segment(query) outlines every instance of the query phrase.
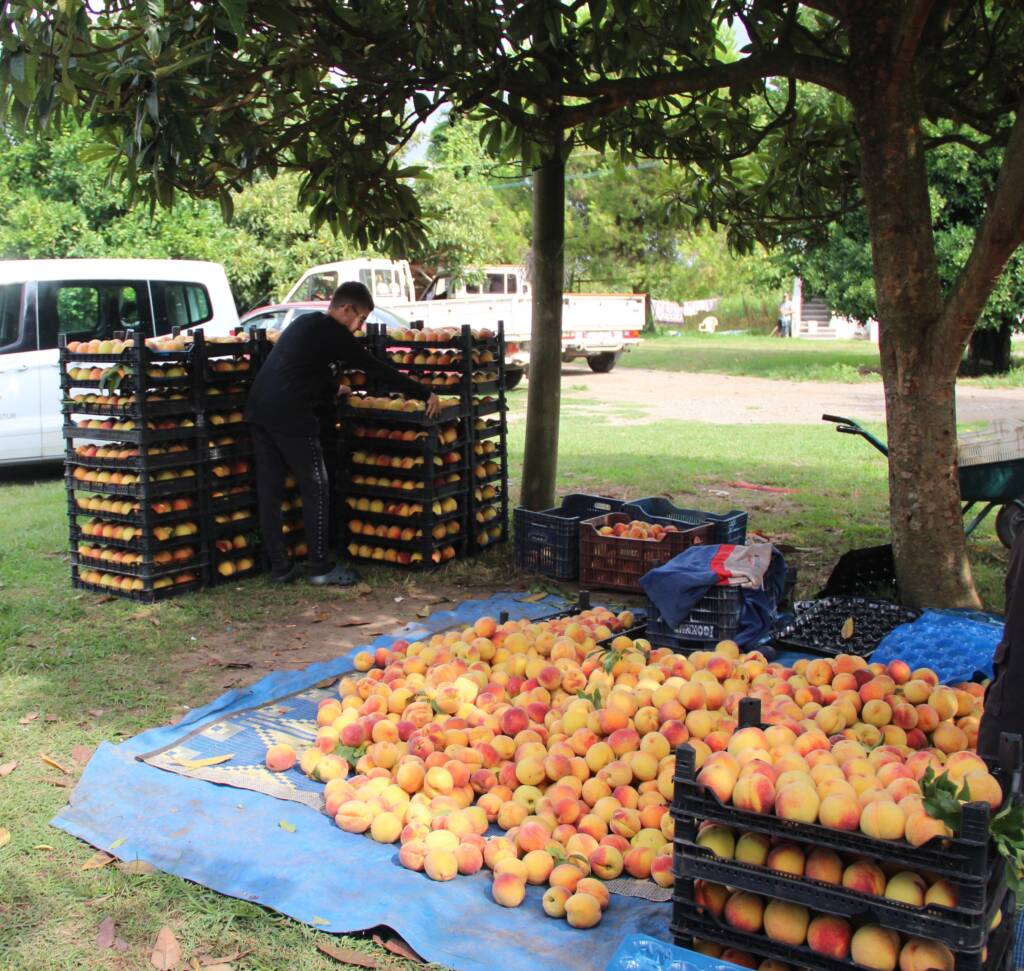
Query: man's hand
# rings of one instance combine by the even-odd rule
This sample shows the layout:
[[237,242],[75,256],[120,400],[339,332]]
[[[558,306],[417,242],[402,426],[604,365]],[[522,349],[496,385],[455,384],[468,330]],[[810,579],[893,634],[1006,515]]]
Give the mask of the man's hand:
[[426,403],[425,413],[427,418],[432,419],[436,418],[440,412],[440,404],[438,396],[432,393]]

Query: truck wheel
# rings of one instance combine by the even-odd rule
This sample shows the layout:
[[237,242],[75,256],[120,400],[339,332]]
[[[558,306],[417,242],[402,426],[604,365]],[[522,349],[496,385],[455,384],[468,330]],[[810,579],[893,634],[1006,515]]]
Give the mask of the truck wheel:
[[591,370],[596,373],[609,373],[614,367],[617,360],[617,355],[613,352],[605,352],[588,356],[587,362]]
[[525,368],[522,367],[506,368],[505,390],[510,390],[515,389],[521,382],[525,374]]

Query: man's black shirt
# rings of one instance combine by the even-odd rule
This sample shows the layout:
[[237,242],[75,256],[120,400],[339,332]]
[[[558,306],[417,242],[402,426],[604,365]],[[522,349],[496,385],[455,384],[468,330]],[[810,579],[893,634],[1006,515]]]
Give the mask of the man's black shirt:
[[248,397],[245,419],[282,434],[301,436],[317,435],[320,430],[316,412],[331,400],[336,387],[331,371],[332,363],[346,369],[360,370],[409,397],[425,401],[430,397],[431,391],[397,371],[394,367],[372,356],[342,324],[322,312],[314,311],[297,317],[284,331],[256,376]]

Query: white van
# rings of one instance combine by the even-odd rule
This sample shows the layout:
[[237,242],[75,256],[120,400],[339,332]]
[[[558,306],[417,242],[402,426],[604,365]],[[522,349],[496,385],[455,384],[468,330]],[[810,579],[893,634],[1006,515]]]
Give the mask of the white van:
[[149,337],[200,325],[210,336],[226,334],[238,325],[238,315],[223,267],[207,261],[112,259],[63,259],[59,260],[0,261],[0,465],[54,460],[64,458],[57,343],[61,332],[78,339],[109,338],[116,331],[140,329]]

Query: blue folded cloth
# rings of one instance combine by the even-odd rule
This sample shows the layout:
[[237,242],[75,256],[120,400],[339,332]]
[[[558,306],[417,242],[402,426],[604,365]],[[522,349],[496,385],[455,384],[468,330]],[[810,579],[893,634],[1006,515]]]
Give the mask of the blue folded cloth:
[[[640,579],[641,587],[657,608],[664,621],[674,629],[684,623],[693,609],[712,587],[739,574],[729,566],[750,565],[750,557],[746,555],[746,548],[730,544],[692,546],[663,565],[656,568]],[[773,626],[776,618],[776,609],[783,596],[786,573],[785,561],[781,553],[772,546],[768,565],[763,574],[762,587],[740,586],[742,605],[739,628],[736,635],[737,642],[745,645],[754,643]]]

